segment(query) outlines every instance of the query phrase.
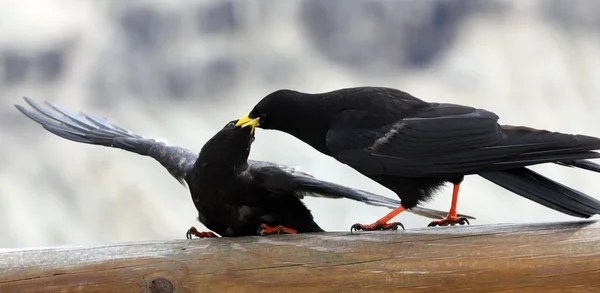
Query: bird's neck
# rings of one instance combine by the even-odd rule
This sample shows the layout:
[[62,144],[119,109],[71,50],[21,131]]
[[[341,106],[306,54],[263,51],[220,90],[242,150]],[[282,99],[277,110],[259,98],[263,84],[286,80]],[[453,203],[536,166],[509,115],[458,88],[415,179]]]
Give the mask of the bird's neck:
[[235,176],[247,168],[247,157],[230,155],[204,157],[201,153],[194,165],[194,173],[203,178],[222,178],[231,176]]
[[288,110],[278,118],[279,121],[277,129],[293,136],[312,146],[317,150],[329,156],[329,151],[326,145],[326,137],[331,123],[330,119],[338,112],[327,99],[323,99],[319,94],[306,94],[292,99],[288,105]]

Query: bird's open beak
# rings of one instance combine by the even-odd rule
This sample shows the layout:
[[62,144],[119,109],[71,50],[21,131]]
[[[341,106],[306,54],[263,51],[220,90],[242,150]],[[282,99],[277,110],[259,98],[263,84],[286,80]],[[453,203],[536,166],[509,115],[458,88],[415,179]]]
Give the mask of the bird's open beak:
[[237,127],[241,127],[243,128],[248,126],[252,127],[251,132],[253,133],[256,127],[260,125],[259,121],[260,119],[259,117],[255,118],[250,118],[248,117],[250,116],[246,115],[241,118],[238,121],[235,126]]

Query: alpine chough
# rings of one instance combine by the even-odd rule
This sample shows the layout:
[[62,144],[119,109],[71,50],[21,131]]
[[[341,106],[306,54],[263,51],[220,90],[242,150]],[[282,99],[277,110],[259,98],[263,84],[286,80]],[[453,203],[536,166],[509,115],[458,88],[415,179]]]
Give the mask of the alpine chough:
[[502,187],[547,207],[575,217],[587,218],[600,213],[600,201],[545,177],[525,167],[545,163],[553,163],[600,172],[600,165],[586,160],[600,157],[599,153],[592,151],[600,149],[600,138],[560,133],[520,126],[500,125],[496,114],[486,110],[451,103],[429,103],[397,89],[378,87],[357,87],[313,94],[290,90],[278,90],[268,95],[258,102],[248,114],[239,119],[236,125],[246,125],[285,132],[303,141],[322,153],[334,158],[393,191],[400,197],[402,205],[370,225],[356,224],[351,229],[363,230],[386,229],[390,227],[388,221],[403,211],[431,197],[435,191],[448,181],[454,185],[449,213],[445,219],[432,222],[429,226],[469,223],[466,219],[457,215],[456,208],[459,189],[465,175],[477,174]]
[[[314,221],[311,213],[300,200],[305,196],[333,198],[347,198],[372,205],[394,208],[400,205],[399,201],[367,192],[316,179],[310,175],[288,166],[262,161],[248,160],[250,146],[254,139],[254,129],[250,127],[235,127],[237,120],[229,122],[204,145],[198,155],[186,149],[174,146],[143,137],[110,122],[105,119],[82,113],[75,114],[52,103],[40,104],[25,97],[26,102],[36,111],[28,110],[19,105],[15,105],[20,112],[40,124],[47,130],[54,134],[72,141],[117,148],[153,158],[163,165],[181,184],[189,187],[192,199],[199,214],[198,220],[211,230],[222,236],[232,237],[258,234],[316,232],[323,231]],[[426,217],[439,219],[444,218],[445,212],[416,207],[410,211]],[[187,237],[217,237],[213,232],[200,232],[193,227],[188,230]]]

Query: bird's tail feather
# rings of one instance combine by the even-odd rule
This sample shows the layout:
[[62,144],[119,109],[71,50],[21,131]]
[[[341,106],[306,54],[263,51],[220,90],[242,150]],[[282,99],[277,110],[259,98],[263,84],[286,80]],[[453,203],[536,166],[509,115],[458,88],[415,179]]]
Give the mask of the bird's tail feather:
[[[560,212],[573,216],[583,218],[587,218],[600,213],[600,201],[597,200],[583,193],[568,187],[550,179],[525,167],[512,169],[481,173],[477,174],[484,178],[508,190],[542,205]],[[599,166],[591,162],[583,160],[577,160],[573,161],[564,161],[565,164],[586,169],[588,167],[594,170],[600,170]]]
[[598,164],[588,160],[569,160],[567,161],[561,161],[556,163],[558,164],[570,167],[575,167],[595,172],[600,173],[600,164]]

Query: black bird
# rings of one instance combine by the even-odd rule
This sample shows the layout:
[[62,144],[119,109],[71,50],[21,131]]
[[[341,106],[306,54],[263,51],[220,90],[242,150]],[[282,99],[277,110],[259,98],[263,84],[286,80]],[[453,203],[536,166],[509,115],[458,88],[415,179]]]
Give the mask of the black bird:
[[393,191],[400,197],[402,205],[371,225],[355,224],[352,229],[363,230],[386,229],[391,226],[387,222],[404,210],[430,198],[437,189],[448,181],[454,185],[450,210],[445,220],[433,221],[429,226],[469,223],[467,219],[457,216],[456,209],[459,187],[465,175],[477,174],[517,194],[557,211],[576,217],[587,218],[600,213],[600,201],[556,182],[530,170],[526,166],[545,163],[553,163],[600,172],[600,165],[586,160],[600,157],[599,153],[591,151],[600,149],[600,138],[559,133],[525,127],[518,127],[497,124],[499,117],[492,112],[467,106],[445,103],[429,103],[397,89],[378,87],[356,87],[315,94],[304,93],[291,90],[278,90],[268,95],[258,102],[251,111],[236,123],[240,125],[283,131],[303,141],[322,153],[334,158]]
[[[204,145],[198,155],[186,149],[167,145],[149,138],[145,138],[103,119],[87,114],[75,114],[52,103],[39,104],[25,97],[25,101],[36,111],[30,111],[19,105],[15,105],[18,110],[54,134],[72,141],[117,148],[154,158],[160,163],[183,185],[189,186],[192,199],[199,213],[198,220],[211,230],[222,236],[232,237],[250,235],[256,235],[259,228],[262,235],[275,233],[318,232],[323,231],[314,221],[311,213],[300,200],[305,196],[311,196],[333,198],[347,198],[372,205],[394,208],[401,204],[397,200],[319,180],[294,168],[269,162],[248,160],[251,144],[254,139],[254,127],[235,127],[237,120],[229,122]],[[431,218],[443,218],[444,212],[417,207],[411,212]],[[217,237],[213,232],[199,232],[193,227],[188,230],[187,237],[191,238],[191,234],[201,237]]]

